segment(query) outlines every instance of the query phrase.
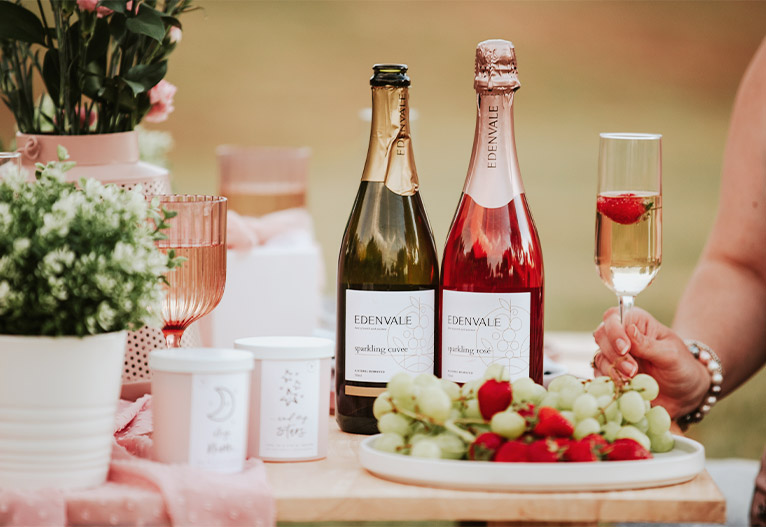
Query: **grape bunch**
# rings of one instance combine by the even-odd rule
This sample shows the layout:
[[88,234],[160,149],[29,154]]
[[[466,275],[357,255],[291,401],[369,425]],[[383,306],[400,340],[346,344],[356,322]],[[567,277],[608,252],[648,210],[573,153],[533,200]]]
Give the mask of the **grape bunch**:
[[387,390],[375,400],[373,410],[381,433],[373,443],[378,450],[424,458],[461,459],[527,462],[582,461],[643,459],[651,457],[651,452],[660,453],[674,449],[674,439],[670,432],[671,418],[663,407],[650,405],[659,393],[659,386],[651,376],[642,373],[619,385],[607,376],[584,381],[568,374],[555,378],[547,389],[526,377],[509,383],[507,370],[498,365],[491,365],[482,379],[472,380],[461,386],[425,373],[412,377],[404,373],[396,374],[387,385]]

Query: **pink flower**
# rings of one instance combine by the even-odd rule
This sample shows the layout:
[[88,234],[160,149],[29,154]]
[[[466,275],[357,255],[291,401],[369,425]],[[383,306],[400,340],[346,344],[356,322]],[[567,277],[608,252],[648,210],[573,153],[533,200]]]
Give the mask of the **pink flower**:
[[158,84],[153,87],[149,92],[150,101],[152,106],[145,118],[147,122],[157,123],[165,121],[171,112],[174,110],[173,101],[177,89],[174,85],[162,79]]
[[170,43],[177,44],[182,40],[182,30],[175,26],[171,26],[169,32],[169,39]]
[[100,18],[107,16],[113,13],[112,10],[105,7],[100,7],[97,5],[99,0],[77,0],[78,9],[90,12],[97,11],[97,17]]
[[79,113],[80,119],[80,123],[81,127],[87,126],[88,128],[92,127],[95,123],[97,119],[97,115],[95,107],[92,109],[90,113],[88,113],[85,107],[81,107]]

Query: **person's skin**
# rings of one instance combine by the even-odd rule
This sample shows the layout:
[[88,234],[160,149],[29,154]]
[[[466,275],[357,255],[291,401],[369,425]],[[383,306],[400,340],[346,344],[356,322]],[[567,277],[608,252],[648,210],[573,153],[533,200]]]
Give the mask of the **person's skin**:
[[644,310],[633,308],[627,315],[624,325],[620,323],[616,307],[605,312],[603,323],[593,332],[600,349],[594,358],[595,374],[632,377],[639,371],[653,375],[660,385],[660,398],[654,403],[664,405],[674,419],[689,413],[701,405],[710,386],[710,375],[704,366],[691,355],[681,339],[696,339],[710,346],[720,357],[724,371],[723,394],[731,392],[766,363],[766,37],[753,58],[740,85],[734,105],[725,152],[717,218],[705,248],[679,304],[672,329],[661,324]]

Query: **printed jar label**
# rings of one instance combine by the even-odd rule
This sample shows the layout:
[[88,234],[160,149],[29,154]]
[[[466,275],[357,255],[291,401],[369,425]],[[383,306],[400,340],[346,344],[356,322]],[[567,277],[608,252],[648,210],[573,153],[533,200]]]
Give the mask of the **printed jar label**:
[[314,360],[290,360],[286,361],[264,360],[261,367],[261,387],[259,456],[266,458],[288,459],[318,457],[318,451],[320,398],[327,395],[320,392],[320,359]]
[[228,374],[192,374],[189,456],[189,464],[199,468],[224,472],[238,472],[242,470],[246,455],[248,418],[250,372]]
[[530,312],[531,294],[527,292],[519,293],[484,293],[444,290],[442,309],[442,378],[461,383],[482,376],[489,364],[500,363],[510,370],[511,380],[529,376]]
[[433,371],[434,357],[434,314],[435,290],[403,291],[370,291],[346,290],[345,379],[351,381],[386,383],[397,372],[416,374]]

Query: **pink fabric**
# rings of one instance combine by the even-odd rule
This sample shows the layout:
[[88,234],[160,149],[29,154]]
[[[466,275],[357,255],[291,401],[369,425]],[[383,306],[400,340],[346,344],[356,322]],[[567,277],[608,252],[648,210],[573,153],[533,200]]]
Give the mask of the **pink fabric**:
[[70,525],[161,525],[184,526],[273,526],[276,522],[276,505],[267,480],[265,468],[262,461],[253,459],[247,461],[244,472],[236,474],[221,474],[202,470],[183,465],[167,465],[150,461],[152,424],[151,419],[151,395],[145,395],[134,402],[120,401],[116,417],[114,444],[108,482],[98,488],[79,491],[48,490],[31,492],[0,490],[0,526],[51,527]]
[[259,217],[242,216],[233,211],[228,211],[227,218],[227,248],[232,249],[250,249],[256,246],[265,244],[279,235],[295,232],[313,233],[313,221],[308,211],[303,208],[293,208],[275,212]]

